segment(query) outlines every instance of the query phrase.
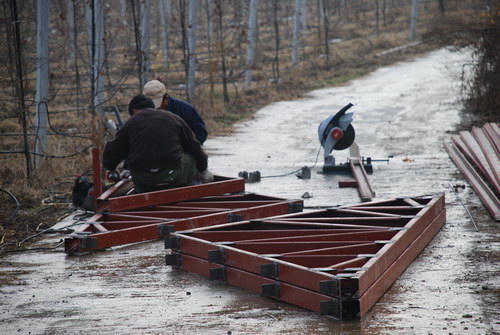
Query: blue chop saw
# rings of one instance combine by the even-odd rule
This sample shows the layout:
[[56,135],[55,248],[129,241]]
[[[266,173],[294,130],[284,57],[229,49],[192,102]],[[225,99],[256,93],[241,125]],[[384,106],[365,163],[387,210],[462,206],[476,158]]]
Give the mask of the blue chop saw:
[[[350,172],[350,167],[348,163],[336,164],[335,158],[330,154],[334,150],[343,150],[352,146],[355,138],[355,130],[351,124],[353,120],[353,113],[345,113],[354,105],[350,103],[336,113],[336,114],[329,117],[320,123],[318,130],[319,141],[324,149],[324,161],[323,172],[327,173],[332,172]],[[371,160],[369,157],[366,161],[360,158],[368,174],[372,172]]]

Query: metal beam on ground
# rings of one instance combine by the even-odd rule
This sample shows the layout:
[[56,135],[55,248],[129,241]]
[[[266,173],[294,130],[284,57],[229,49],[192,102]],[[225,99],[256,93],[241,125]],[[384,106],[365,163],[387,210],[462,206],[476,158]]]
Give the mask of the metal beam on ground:
[[366,172],[361,161],[357,159],[350,159],[349,162],[350,168],[356,182],[356,184],[360,196],[363,201],[368,201],[375,197],[375,192],[374,192],[370,183]]
[[475,170],[474,168],[467,160],[457,147],[453,144],[444,142],[445,148],[452,160],[467,180],[491,215],[496,221],[500,221],[500,201],[493,191]]
[[279,215],[301,211],[303,206],[302,200],[290,200],[274,197],[239,192],[230,193],[234,191],[244,190],[244,181],[240,179],[233,179],[216,176],[216,182],[200,185],[147,193],[128,195],[133,188],[130,181],[120,182],[102,194],[99,198],[99,212],[89,219],[85,225],[65,239],[65,253],[72,254],[94,251],[121,245],[164,238],[172,231],[183,230],[258,218]]
[[113,197],[111,195],[107,198],[101,197],[97,198],[98,210],[108,210],[114,212],[139,208],[144,207],[195,199],[227,193],[243,192],[245,188],[245,183],[243,179],[239,178],[229,178],[216,176],[213,182],[205,184],[190,186],[145,193],[133,194],[127,196]]
[[[303,308],[340,319],[363,317],[439,230],[446,218],[444,195],[431,197],[409,197],[342,207],[343,211],[329,210],[281,215],[270,218],[237,222],[171,233],[165,241],[165,247],[172,251],[165,256],[167,264],[214,279],[220,280]],[[349,227],[327,222],[337,218],[346,219],[350,214],[356,219],[350,221]],[[378,222],[375,226],[370,227],[369,222]],[[359,216],[359,212],[365,212],[367,216]],[[415,209],[407,215],[409,207]]]

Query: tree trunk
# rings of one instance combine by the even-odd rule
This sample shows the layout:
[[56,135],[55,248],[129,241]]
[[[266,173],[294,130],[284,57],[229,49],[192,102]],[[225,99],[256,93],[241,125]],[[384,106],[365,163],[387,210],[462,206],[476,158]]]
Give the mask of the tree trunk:
[[145,83],[149,81],[150,65],[151,62],[150,57],[150,36],[149,32],[150,14],[151,0],[144,0],[140,2],[140,32],[141,36],[140,41],[141,41],[140,48],[140,55],[142,59],[141,66],[142,64],[141,73],[141,88],[144,87]]
[[410,25],[409,40],[413,40],[415,38],[416,34],[417,15],[418,11],[418,0],[412,0],[412,5],[411,20]]
[[298,56],[300,44],[300,28],[302,13],[302,0],[296,0],[295,2],[294,21],[293,38],[292,51],[292,66],[295,66],[298,62]]
[[187,86],[188,100],[192,101],[195,97],[196,75],[196,40],[197,18],[197,14],[198,0],[189,0],[188,25],[187,45],[188,47],[188,71]]
[[218,20],[218,37],[219,41],[218,43],[220,56],[221,56],[222,79],[223,83],[223,95],[224,103],[228,103],[230,101],[229,98],[227,86],[226,65],[224,40],[223,27],[222,16],[223,18],[222,0],[216,0],[216,4]]
[[250,5],[250,9],[248,23],[248,32],[247,37],[248,41],[247,52],[247,58],[245,72],[245,89],[248,90],[251,88],[252,76],[252,70],[254,63],[255,49],[256,43],[257,21],[257,0],[251,0]]
[[35,107],[36,116],[35,123],[35,144],[34,148],[36,156],[34,161],[35,163],[35,168],[43,162],[43,158],[46,153],[47,127],[48,117],[48,101],[49,51],[48,44],[50,13],[50,0],[37,0],[37,35],[36,82]]

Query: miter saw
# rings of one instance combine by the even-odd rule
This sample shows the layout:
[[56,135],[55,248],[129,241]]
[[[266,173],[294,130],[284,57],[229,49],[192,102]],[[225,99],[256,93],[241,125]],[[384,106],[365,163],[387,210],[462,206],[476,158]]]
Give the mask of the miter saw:
[[350,103],[336,113],[336,114],[329,117],[320,123],[318,130],[319,141],[324,149],[324,161],[323,172],[349,172],[350,168],[348,163],[336,164],[335,158],[331,154],[332,150],[343,150],[349,148],[351,159],[356,158],[362,162],[365,169],[368,173],[372,172],[371,158],[360,158],[358,147],[354,142],[355,138],[355,130],[351,124],[353,120],[353,113],[345,113],[354,105]]

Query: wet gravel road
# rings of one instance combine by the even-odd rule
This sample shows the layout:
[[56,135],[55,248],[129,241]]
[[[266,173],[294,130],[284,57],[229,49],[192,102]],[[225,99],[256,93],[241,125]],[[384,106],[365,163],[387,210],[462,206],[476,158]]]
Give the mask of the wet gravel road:
[[[206,143],[211,169],[219,175],[236,176],[239,171],[260,171],[264,177],[260,183],[247,184],[247,191],[287,198],[300,198],[306,191],[311,197],[303,200],[308,208],[359,203],[356,189],[338,189],[338,181],[346,177],[321,174],[322,152],[316,162],[318,150],[317,125],[350,101],[353,105],[356,139],[362,155],[386,161],[374,162],[374,173],[369,176],[378,199],[445,192],[447,200],[447,223],[422,253],[373,308],[363,320],[340,322],[233,287],[165,266],[162,241],[138,244],[76,257],[66,256],[61,249],[33,253],[11,254],[0,262],[0,273],[4,280],[13,279],[0,287],[0,334],[494,334],[500,332],[499,271],[499,227],[489,216],[444,151],[442,144],[460,121],[456,100],[461,64],[467,60],[468,54],[453,53],[443,49],[435,51],[410,61],[384,68],[342,87],[314,91],[297,101],[275,103],[260,110],[253,120],[240,124],[233,136],[210,139]],[[449,185],[458,186],[458,195],[471,211],[480,230],[476,230]],[[312,166],[312,178],[304,181],[289,173],[304,166]],[[341,151],[334,153],[338,161],[344,162],[349,152]],[[42,241],[57,244],[61,236]]]

